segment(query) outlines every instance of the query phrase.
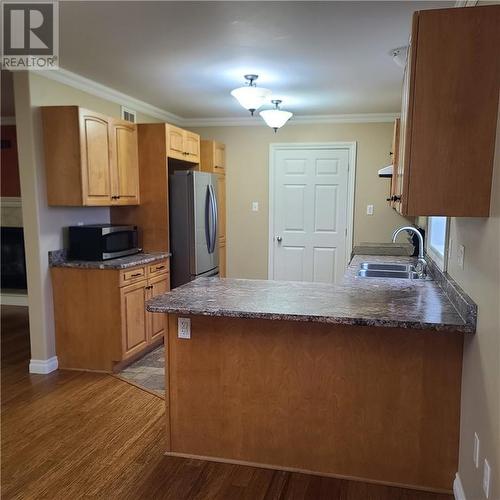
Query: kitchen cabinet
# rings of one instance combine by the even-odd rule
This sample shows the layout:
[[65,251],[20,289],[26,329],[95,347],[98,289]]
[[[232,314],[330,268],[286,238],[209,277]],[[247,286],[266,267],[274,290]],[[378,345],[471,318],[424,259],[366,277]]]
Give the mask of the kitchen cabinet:
[[222,279],[223,278],[227,277],[227,265],[226,248],[226,244],[225,240],[219,240],[219,275]]
[[165,322],[163,317],[146,311],[146,301],[155,296],[167,292],[170,288],[169,261],[165,259],[148,265],[142,265],[123,270],[58,267],[51,268],[54,298],[54,308],[56,339],[56,350],[60,368],[92,370],[110,372],[119,370],[147,351],[161,344],[165,331]]
[[485,217],[489,216],[500,79],[500,59],[497,54],[500,43],[500,5],[418,11],[414,14],[403,88],[398,166],[395,182],[395,209],[405,216],[476,216]]
[[123,333],[122,338],[122,351],[125,358],[141,350],[147,345],[148,339],[147,325],[148,327],[147,313],[145,306],[149,290],[147,282],[143,281],[125,287],[120,290],[121,298],[121,308]]
[[394,123],[392,145],[390,154],[393,166],[390,187],[390,192],[388,200],[391,206],[395,208],[397,201],[397,193],[398,189],[397,180],[397,171],[399,163],[399,151],[400,129],[400,120],[401,119],[397,118]]
[[135,125],[121,120],[111,119],[111,126],[112,137],[110,143],[111,180],[112,190],[115,197],[112,205],[133,205],[139,203],[139,182],[138,159],[137,132]]
[[166,123],[167,152],[167,157],[192,163],[198,164],[200,161],[200,135]]
[[[147,312],[149,324],[148,327],[149,334],[148,339],[150,342],[163,338],[165,331],[165,319],[160,315]],[[165,293],[170,290],[170,278],[169,273],[150,279],[149,284],[152,288],[150,288],[149,292],[150,298]]]
[[218,227],[219,240],[226,240],[226,179],[225,175],[217,175],[217,186],[218,208],[218,215],[219,229]]
[[52,206],[92,206],[133,205],[139,203],[139,187],[137,138],[136,125],[75,106],[51,106],[42,108],[42,114],[45,166],[48,204]]
[[201,140],[201,153],[200,170],[202,171],[221,174],[225,174],[226,162],[225,144],[219,142],[210,140]]

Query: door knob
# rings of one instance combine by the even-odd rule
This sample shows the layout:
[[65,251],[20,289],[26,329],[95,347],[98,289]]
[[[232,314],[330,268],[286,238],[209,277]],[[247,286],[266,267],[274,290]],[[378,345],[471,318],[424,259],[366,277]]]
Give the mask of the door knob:
[[282,238],[281,236],[277,236],[276,239],[278,243],[281,243],[282,242]]

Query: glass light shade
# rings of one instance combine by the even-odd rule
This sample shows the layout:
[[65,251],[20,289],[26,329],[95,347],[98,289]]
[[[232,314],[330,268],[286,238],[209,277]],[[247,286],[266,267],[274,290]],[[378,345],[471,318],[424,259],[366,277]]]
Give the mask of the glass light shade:
[[252,112],[260,108],[268,99],[271,93],[271,90],[259,87],[251,86],[245,86],[232,90],[231,94],[237,99],[241,106],[248,110]]
[[262,118],[263,118],[267,125],[275,130],[282,127],[294,114],[290,112],[277,109],[272,109],[270,110],[264,110],[259,113]]

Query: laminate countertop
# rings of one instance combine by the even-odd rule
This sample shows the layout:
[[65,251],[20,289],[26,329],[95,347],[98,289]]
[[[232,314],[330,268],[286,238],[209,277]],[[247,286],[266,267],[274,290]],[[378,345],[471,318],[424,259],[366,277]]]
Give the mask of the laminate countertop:
[[100,261],[72,260],[68,259],[65,251],[49,251],[49,263],[50,267],[63,267],[72,268],[91,269],[114,270],[127,269],[153,263],[170,257],[172,255],[167,252],[141,252],[136,254],[118,258]]
[[[473,333],[475,329],[475,312],[467,315],[460,313],[438,281],[428,280],[362,278],[355,276],[362,261],[379,262],[395,262],[412,263],[416,259],[409,257],[397,257],[356,255],[347,270],[342,284],[337,285],[303,282],[237,279],[201,278],[152,299],[146,305],[150,312],[276,320],[307,321],[336,324],[424,329]],[[476,306],[470,301],[471,308]]]

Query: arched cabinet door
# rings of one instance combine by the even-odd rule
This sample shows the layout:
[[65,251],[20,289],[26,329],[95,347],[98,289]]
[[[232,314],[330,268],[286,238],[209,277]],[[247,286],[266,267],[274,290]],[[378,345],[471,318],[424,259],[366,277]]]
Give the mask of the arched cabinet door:
[[110,205],[112,199],[110,169],[109,126],[110,119],[102,115],[85,110],[80,109],[80,140],[82,167],[82,192],[84,205]]

